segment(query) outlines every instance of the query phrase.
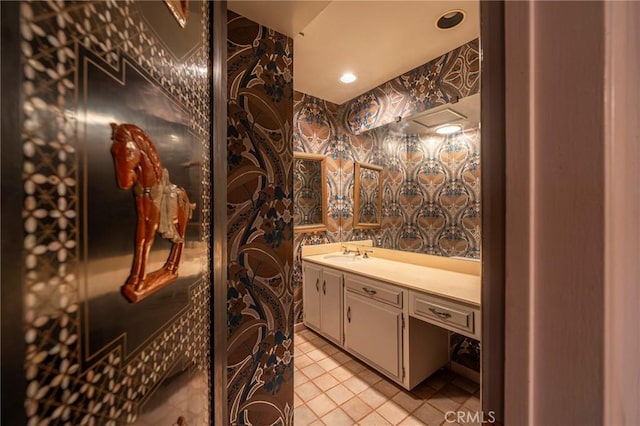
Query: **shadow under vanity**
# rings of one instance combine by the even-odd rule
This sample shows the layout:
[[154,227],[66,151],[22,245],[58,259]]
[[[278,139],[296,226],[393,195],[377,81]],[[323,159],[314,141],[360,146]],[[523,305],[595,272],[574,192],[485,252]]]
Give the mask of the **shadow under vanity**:
[[480,263],[472,260],[454,259],[373,247],[370,240],[354,243],[334,243],[302,247],[304,311],[304,324],[408,390],[413,388],[449,361],[449,331],[480,340]]

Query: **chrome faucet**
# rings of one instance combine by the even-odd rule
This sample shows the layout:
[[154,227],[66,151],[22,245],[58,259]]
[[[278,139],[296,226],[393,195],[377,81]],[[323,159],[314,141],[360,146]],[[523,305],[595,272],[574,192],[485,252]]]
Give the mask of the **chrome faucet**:
[[371,250],[366,250],[365,248],[363,258],[369,258],[368,253],[372,253],[375,251]]
[[355,257],[356,256],[362,255],[361,254],[358,247],[356,250],[351,250],[349,249],[345,246],[343,246],[344,251],[343,254],[346,255],[350,254],[351,253],[355,253]]

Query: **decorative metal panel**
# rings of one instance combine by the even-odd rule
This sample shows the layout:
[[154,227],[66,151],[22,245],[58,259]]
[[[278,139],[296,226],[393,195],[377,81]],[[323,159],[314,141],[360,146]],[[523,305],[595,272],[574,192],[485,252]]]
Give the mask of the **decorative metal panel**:
[[[25,371],[28,383],[25,407],[30,424],[155,424],[159,421],[207,425],[209,417],[209,172],[209,4],[191,1],[189,19],[182,30],[164,3],[142,4],[131,2],[46,2],[21,3],[21,26],[24,79],[23,87],[24,267],[24,319],[27,348]],[[136,216],[131,193],[117,188],[110,149],[110,122],[139,124],[149,134],[173,179],[183,187],[197,206],[186,228],[187,238],[177,281],[136,304],[129,303],[119,292],[131,269]],[[170,246],[158,236],[149,258],[166,259]]]

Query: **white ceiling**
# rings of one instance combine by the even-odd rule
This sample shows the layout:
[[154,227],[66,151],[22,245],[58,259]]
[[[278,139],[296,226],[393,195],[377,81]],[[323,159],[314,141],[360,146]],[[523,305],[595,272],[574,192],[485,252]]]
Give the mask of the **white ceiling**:
[[[379,85],[435,58],[479,36],[479,1],[349,1],[345,0],[327,1],[246,1],[228,0],[228,8],[252,20],[294,38],[294,89],[337,104],[341,104]],[[455,28],[447,30],[438,30],[434,24],[443,13],[453,9],[465,10],[466,17],[462,24]],[[358,77],[354,83],[346,84],[339,82],[339,77],[346,71],[352,72]]]

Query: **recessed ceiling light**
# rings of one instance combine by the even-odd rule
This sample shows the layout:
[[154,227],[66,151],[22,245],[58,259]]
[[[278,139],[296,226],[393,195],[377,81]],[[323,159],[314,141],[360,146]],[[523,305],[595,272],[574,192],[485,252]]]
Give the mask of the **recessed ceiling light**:
[[353,73],[347,72],[340,77],[340,81],[343,83],[351,83],[355,81],[356,80],[356,76]]
[[447,135],[455,133],[460,131],[463,128],[459,125],[455,124],[448,124],[441,126],[436,129],[436,133],[440,134],[441,135]]
[[437,21],[435,26],[439,29],[450,29],[457,26],[462,23],[465,17],[464,11],[460,10],[452,10],[445,12]]

